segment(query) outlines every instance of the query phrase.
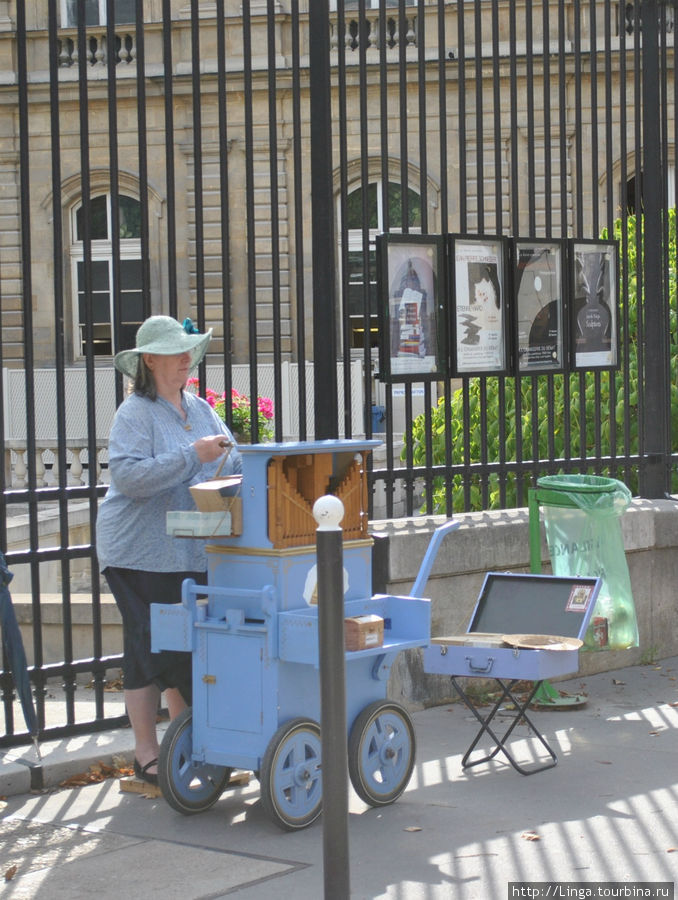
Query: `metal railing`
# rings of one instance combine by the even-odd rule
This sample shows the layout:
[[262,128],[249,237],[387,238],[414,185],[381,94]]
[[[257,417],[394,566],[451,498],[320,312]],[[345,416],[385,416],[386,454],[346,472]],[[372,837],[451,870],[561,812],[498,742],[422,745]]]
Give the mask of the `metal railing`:
[[[98,502],[105,489],[97,466],[85,465],[102,454],[111,412],[124,396],[122,382],[114,377],[105,399],[97,399],[97,382],[112,360],[93,352],[104,318],[115,347],[126,337],[124,326],[153,312],[192,316],[200,329],[215,329],[203,387],[218,369],[220,389],[272,396],[276,439],[312,437],[319,419],[339,435],[373,434],[373,404],[383,407],[384,447],[369,476],[386,516],[526,504],[526,490],[540,474],[562,470],[614,474],[648,497],[669,493],[678,462],[672,406],[675,392],[675,281],[671,208],[677,207],[674,29],[676,2],[591,0],[491,0],[352,5],[297,2],[139,2],[136,22],[62,28],[59,0],[43,4],[9,3],[11,27],[0,32],[3,69],[0,86],[8,124],[0,139],[2,202],[0,257],[0,425],[4,457],[0,543],[10,567],[23,567],[33,610],[30,672],[38,701],[48,689],[64,698],[64,724],[43,732],[87,730],[107,722],[105,682],[120,660],[104,653],[101,638],[101,591],[93,540]],[[397,232],[591,240],[616,229],[620,244],[619,368],[613,372],[485,376],[389,385],[380,378],[377,348],[380,279],[375,258],[376,234]],[[72,647],[71,572],[85,563],[91,572],[91,657],[81,659]],[[40,596],[52,592],[55,565],[63,608],[62,661],[45,662]],[[138,310],[129,316],[130,290],[119,269],[128,247],[120,223],[120,196],[139,204],[135,265]],[[21,410],[23,451],[8,431],[10,369],[25,372]],[[84,677],[94,677],[95,724],[77,720],[74,698]],[[12,714],[12,680],[2,666],[6,743],[26,740]],[[93,200],[109,197],[110,230],[103,241],[96,230]],[[82,382],[77,436],[66,386],[75,376]],[[57,538],[47,545],[40,525],[43,509],[58,513]],[[8,541],[10,521],[21,513],[27,536],[21,548]],[[44,420],[53,421],[49,479],[43,470]],[[69,509],[76,500],[87,531],[69,529]],[[101,260],[109,261],[107,295],[98,282]],[[53,388],[41,395],[42,370],[50,370]],[[18,448],[25,466],[19,479],[11,468]],[[292,365],[300,372],[291,388],[284,372]],[[83,466],[74,479],[72,449]],[[77,356],[81,334],[88,353]]]

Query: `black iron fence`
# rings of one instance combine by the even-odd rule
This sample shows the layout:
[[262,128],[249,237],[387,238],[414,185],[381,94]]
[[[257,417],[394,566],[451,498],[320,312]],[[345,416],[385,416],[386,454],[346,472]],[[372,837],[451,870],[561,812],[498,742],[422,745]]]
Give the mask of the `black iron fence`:
[[[504,0],[465,2],[362,0],[213,3],[51,0],[44,4],[10,3],[9,23],[0,32],[4,126],[0,135],[0,433],[4,453],[0,546],[15,577],[11,590],[23,624],[43,736],[110,726],[113,720],[105,688],[117,675],[121,650],[106,637],[116,614],[101,586],[93,545],[98,500],[106,490],[106,435],[124,386],[111,367],[112,354],[132,344],[137,326],[151,312],[190,317],[215,332],[199,388],[272,399],[275,440],[376,434],[384,439],[371,471],[372,518],[526,505],[526,490],[540,474],[559,471],[606,473],[625,479],[637,494],[654,498],[670,492],[677,465],[671,417],[676,400],[675,104],[674,1]],[[564,323],[566,363],[559,372],[453,376],[388,384],[380,377],[379,344],[383,286],[377,270],[376,239],[382,233],[508,237],[543,241],[613,237],[619,242],[618,367],[570,371],[571,334]],[[12,681],[5,664],[2,673],[6,744],[27,739],[14,710]],[[50,696],[63,703],[57,722],[46,715]],[[89,679],[91,704],[83,715],[77,704]]]

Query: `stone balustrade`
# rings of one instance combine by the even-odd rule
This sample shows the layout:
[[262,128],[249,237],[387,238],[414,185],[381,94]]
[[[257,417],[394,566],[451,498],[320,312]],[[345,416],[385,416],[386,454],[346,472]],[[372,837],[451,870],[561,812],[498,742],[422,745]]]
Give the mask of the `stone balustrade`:
[[[59,459],[57,441],[42,439],[35,442],[34,459],[37,487],[57,486],[59,482]],[[19,489],[28,486],[28,452],[25,441],[9,440],[5,442],[5,482],[8,488]],[[89,455],[87,438],[66,440],[67,486],[78,486],[88,483]],[[108,437],[96,440],[96,483],[101,484],[108,484]]]
[[362,29],[357,19],[349,20],[341,27],[338,20],[331,22],[330,47],[333,51],[338,50],[342,29],[344,46],[347,51],[353,51],[359,48],[362,34],[366,45],[366,52],[379,52],[380,49],[397,50],[404,40],[406,48],[416,49],[417,43],[417,23],[416,16],[407,16],[402,34],[400,30],[400,17],[396,14],[387,16],[383,24],[380,14],[376,11],[366,15]]
[[[380,53],[394,54],[394,62],[401,51],[417,56],[420,34],[427,34],[427,57],[435,58],[439,51],[436,35],[440,24],[437,4],[429,3],[420,8],[411,3],[403,15],[397,7],[388,7],[383,17],[378,8],[367,5],[362,18],[356,10],[347,10],[343,23],[336,9],[330,12],[330,48],[335,53],[343,43],[345,65],[357,65],[362,48],[369,62],[378,60]],[[444,52],[447,61],[459,58],[454,38],[460,33],[459,14],[463,10],[463,30],[472,36],[478,27],[479,39],[471,52],[489,53],[496,36],[501,55],[525,53],[531,41],[534,52],[541,52],[541,38],[535,43],[527,26],[532,23],[525,0],[499,0],[498,23],[493,22],[493,4],[483,4],[478,25],[473,6],[450,3],[444,5],[444,31],[452,43]],[[596,41],[600,50],[608,52],[603,39],[607,3],[597,0],[594,4],[582,4],[579,12],[569,11],[565,19],[565,37],[571,50],[578,40],[581,52],[586,52],[592,40]],[[144,59],[147,73],[161,74],[164,54],[163,25],[159,3],[144,16]],[[97,25],[87,27],[85,48],[88,77],[104,81],[110,53],[107,28]],[[113,51],[117,76],[132,77],[137,63],[137,40],[134,23],[116,26]],[[191,19],[190,4],[172,13],[173,56],[177,72],[186,72],[190,62],[185,55],[191,43],[184,34],[196,25]],[[79,36],[76,27],[59,28],[57,55],[61,79],[78,78]],[[243,32],[240,7],[235,6],[225,13],[226,55],[230,72],[242,68]],[[632,45],[641,27],[634,3],[617,4],[614,11],[613,40],[618,43],[621,33],[625,34],[627,46]],[[201,40],[202,72],[214,71],[216,62],[214,5],[198,18],[204,33]],[[252,47],[266,46],[268,38],[265,5],[252,3],[250,23]],[[29,39],[43,46],[48,39],[46,16],[39,3],[29,17]],[[300,4],[300,44],[302,48],[302,64],[306,64],[312,37],[308,29],[308,0]],[[286,65],[288,61],[286,30],[292,17],[282,16],[280,28],[276,32],[276,57]],[[557,0],[550,0],[548,44],[555,42],[559,21]],[[662,14],[660,25],[672,42],[674,30],[674,11],[668,8]],[[265,69],[268,65],[267,54],[254,54],[253,69]],[[511,42],[509,8],[516,7],[515,34]],[[44,60],[48,52],[46,46],[29,55],[29,59]],[[4,34],[11,38],[11,29],[2,29],[0,20],[0,41]],[[44,76],[48,66],[40,65],[37,80]]]
[[[28,453],[25,440],[6,440],[5,445],[5,482],[8,489],[20,489],[28,486]],[[59,484],[58,452],[56,440],[39,439],[35,442],[34,461],[37,487],[53,487]],[[78,486],[89,484],[87,438],[66,439],[67,475],[67,486]],[[96,484],[109,484],[107,437],[96,441]],[[406,516],[406,499],[407,489],[404,482],[396,477],[391,488],[394,517]],[[387,489],[384,481],[379,481],[375,486],[373,501],[373,518],[385,518],[387,506]],[[383,469],[386,465],[386,451],[384,444],[373,451],[372,459],[374,469]],[[402,435],[393,435],[395,472],[404,465],[399,455],[403,445]],[[415,498],[415,510],[422,502],[423,483],[417,480],[414,490]]]
[[[86,56],[88,65],[95,67],[106,67],[108,63],[108,43],[106,33],[97,34],[89,31],[88,35]],[[116,65],[128,65],[136,62],[136,37],[134,32],[115,34],[115,57]],[[66,36],[58,41],[58,60],[60,68],[77,68],[79,59],[77,35],[71,36]]]

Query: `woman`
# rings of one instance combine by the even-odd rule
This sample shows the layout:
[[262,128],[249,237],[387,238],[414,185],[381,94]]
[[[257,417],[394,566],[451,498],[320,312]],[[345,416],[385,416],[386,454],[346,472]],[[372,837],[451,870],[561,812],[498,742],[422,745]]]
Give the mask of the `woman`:
[[[198,334],[188,318],[183,325],[169,316],[152,316],[137,331],[135,348],[118,353],[113,361],[118,370],[133,379],[133,390],[116,411],[109,439],[110,486],[100,506],[97,523],[97,550],[100,566],[122,615],[124,640],[123,673],[126,706],[135,737],[135,774],[149,783],[157,784],[158,742],[155,719],[162,691],[172,719],[190,703],[191,653],[150,653],[150,603],[181,602],[181,583],[187,576],[206,584],[207,559],[204,540],[174,538],[166,534],[166,513],[171,510],[195,509],[189,486],[213,478],[225,452],[234,444],[233,437],[207,402],[184,389],[190,373],[203,359],[212,333]],[[241,472],[240,455],[233,446],[222,470],[223,475]]]

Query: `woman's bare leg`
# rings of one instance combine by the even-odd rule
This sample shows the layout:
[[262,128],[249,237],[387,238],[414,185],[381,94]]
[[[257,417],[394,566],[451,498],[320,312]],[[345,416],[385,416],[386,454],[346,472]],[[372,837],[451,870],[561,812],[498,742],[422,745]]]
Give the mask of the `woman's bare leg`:
[[[125,690],[125,700],[127,711],[135,737],[135,757],[142,768],[152,760],[157,759],[159,751],[156,727],[160,690],[153,684],[137,689]],[[157,767],[152,767],[148,774],[157,774]]]
[[180,691],[176,688],[170,688],[165,691],[165,698],[170,718],[173,719],[185,709],[187,705]]

